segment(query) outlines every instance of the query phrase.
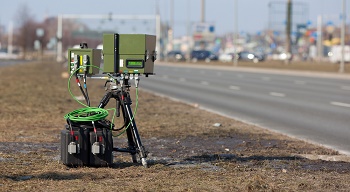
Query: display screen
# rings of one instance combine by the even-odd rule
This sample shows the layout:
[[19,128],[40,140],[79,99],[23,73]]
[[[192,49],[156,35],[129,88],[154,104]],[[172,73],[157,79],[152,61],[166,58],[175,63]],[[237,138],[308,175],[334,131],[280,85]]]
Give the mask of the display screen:
[[126,60],[126,67],[131,68],[144,68],[144,61],[142,60]]

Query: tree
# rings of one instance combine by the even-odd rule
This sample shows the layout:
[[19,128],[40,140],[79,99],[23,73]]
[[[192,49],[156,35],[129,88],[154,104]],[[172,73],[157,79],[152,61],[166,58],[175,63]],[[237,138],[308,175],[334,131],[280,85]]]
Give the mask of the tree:
[[18,9],[16,17],[16,27],[18,27],[18,29],[14,43],[18,46],[19,46],[23,54],[24,59],[27,55],[28,51],[32,51],[33,49],[34,42],[36,38],[36,29],[38,25],[34,20],[34,16],[31,14],[29,9],[27,5],[25,4],[21,4]]

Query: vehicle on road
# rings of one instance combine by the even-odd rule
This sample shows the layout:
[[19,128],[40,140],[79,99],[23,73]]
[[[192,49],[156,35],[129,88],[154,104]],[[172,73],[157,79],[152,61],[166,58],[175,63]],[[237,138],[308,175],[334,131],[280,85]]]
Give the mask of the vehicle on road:
[[194,50],[193,52],[192,50],[190,57],[192,62],[202,61],[209,62],[213,60],[218,60],[218,56],[214,54],[210,51],[206,50]]
[[264,60],[265,58],[263,56],[247,51],[243,51],[238,53],[238,61],[251,61],[255,63],[257,63]]
[[224,54],[220,54],[218,60],[222,62],[232,62],[234,58],[235,53],[222,53]]
[[169,61],[183,61],[185,60],[185,56],[184,53],[183,53],[180,51],[170,51],[169,53],[168,51],[167,58]]
[[329,55],[330,62],[335,63],[340,63],[342,59],[342,54],[343,56],[344,62],[350,62],[350,46],[346,45],[345,47],[344,45],[344,56],[342,53],[342,47],[341,45],[331,46],[329,53],[328,51],[328,57]]

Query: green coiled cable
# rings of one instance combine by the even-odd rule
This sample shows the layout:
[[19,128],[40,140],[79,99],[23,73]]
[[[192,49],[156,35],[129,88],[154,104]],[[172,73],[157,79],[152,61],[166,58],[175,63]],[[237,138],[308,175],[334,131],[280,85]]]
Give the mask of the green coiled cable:
[[[85,122],[96,121],[105,119],[108,115],[108,110],[112,110],[114,111],[112,119],[112,121],[110,129],[112,130],[112,127],[114,123],[114,119],[116,115],[116,109],[114,108],[106,109],[94,107],[90,107],[81,102],[75,97],[71,91],[70,84],[71,79],[73,75],[74,74],[79,70],[85,66],[81,66],[74,71],[72,72],[68,80],[68,90],[73,99],[86,108],[82,108],[74,110],[69,113],[68,113],[63,117],[67,120],[68,118],[70,121],[79,122]],[[117,135],[113,134],[114,137],[117,137],[123,134],[128,129],[131,124],[131,122],[134,118],[137,112],[138,104],[138,88],[136,88],[136,106],[134,110],[133,116],[123,131],[118,134]],[[101,70],[99,67],[92,65],[88,65],[86,66],[93,67],[98,68]]]
[[105,119],[108,115],[108,111],[105,109],[94,107],[87,107],[85,108],[81,108],[73,111],[69,113],[64,116],[65,119],[68,119],[74,122],[98,121],[99,120]]
[[[71,79],[76,72],[82,68],[87,67],[85,66],[81,66],[74,71],[73,71],[69,77],[68,82],[68,90],[73,99],[86,108],[82,108],[78,109],[66,114],[64,117],[67,121],[68,118],[70,121],[77,122],[88,122],[101,120],[105,119],[108,115],[108,110],[114,110],[114,114],[116,113],[116,110],[112,108],[113,109],[106,109],[94,107],[90,107],[87,105],[81,102],[75,97],[71,91],[70,83]],[[99,67],[92,65],[86,65],[89,67],[93,67],[101,69]],[[114,121],[114,117],[115,115],[113,115],[112,122]],[[111,128],[112,130],[112,126],[111,124]]]

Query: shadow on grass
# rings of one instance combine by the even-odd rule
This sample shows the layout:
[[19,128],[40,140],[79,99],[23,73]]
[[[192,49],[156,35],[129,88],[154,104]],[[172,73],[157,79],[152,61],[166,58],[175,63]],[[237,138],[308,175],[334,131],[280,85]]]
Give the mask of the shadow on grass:
[[293,156],[259,156],[255,155],[251,156],[246,156],[242,157],[232,154],[215,154],[211,155],[205,154],[206,155],[194,156],[184,159],[186,161],[195,161],[204,162],[223,161],[237,161],[242,162],[253,161],[278,160],[291,161],[305,159],[305,158]]
[[[205,154],[203,155],[193,156],[178,160],[168,161],[163,160],[159,161],[154,161],[150,163],[151,166],[157,164],[162,164],[167,166],[178,167],[189,167],[201,165],[204,168],[219,162],[236,163],[234,164],[246,166],[253,168],[259,168],[268,167],[274,169],[290,169],[297,170],[318,171],[329,172],[346,173],[350,173],[350,162],[337,161],[315,160],[311,160],[303,157],[293,156],[264,156],[260,155],[246,156],[239,156],[232,154]],[[217,167],[214,167],[214,169],[221,169]]]
[[30,175],[12,176],[7,176],[5,175],[0,177],[1,178],[5,178],[10,179],[14,181],[24,181],[34,179],[54,180],[58,181],[61,180],[71,180],[80,179],[84,177],[84,174],[82,173],[64,173],[50,172],[46,172],[48,173],[44,173],[37,175]]

